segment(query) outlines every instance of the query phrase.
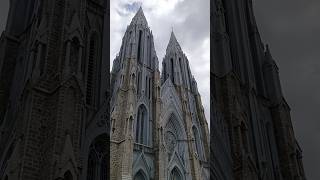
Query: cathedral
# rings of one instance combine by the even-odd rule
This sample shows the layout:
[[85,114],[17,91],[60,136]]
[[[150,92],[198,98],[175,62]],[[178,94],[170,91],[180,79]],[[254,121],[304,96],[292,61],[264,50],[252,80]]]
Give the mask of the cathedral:
[[302,151],[295,137],[290,115],[290,108],[284,97],[280,83],[278,67],[269,47],[262,42],[254,17],[252,0],[212,0],[210,4],[211,8],[211,56],[210,133],[195,78],[192,74],[188,59],[172,31],[160,69],[152,32],[142,9],[139,9],[126,29],[119,52],[114,60],[111,72],[109,65],[110,61],[109,4],[107,0],[10,0],[10,7],[6,27],[0,37],[0,180],[210,180],[306,180],[302,160]]
[[10,0],[10,6],[6,28],[0,38],[0,180],[107,180],[109,175],[109,135],[107,127],[109,118],[109,71],[108,55],[104,52],[109,52],[109,36],[108,32],[109,26],[107,10],[108,6],[105,0]]
[[210,152],[210,178],[216,180],[306,180],[303,166],[301,149],[294,135],[290,114],[290,108],[285,99],[281,89],[279,74],[279,70],[268,46],[263,44],[255,20],[252,0],[212,0],[211,5],[211,70],[210,74],[211,86],[211,95]]
[[133,18],[124,35],[120,51],[114,61],[111,76],[111,106],[110,159],[110,179],[118,180],[122,179],[145,180],[157,179],[166,180],[209,180],[209,131],[196,81],[191,72],[188,60],[177,40],[173,32],[168,43],[165,56],[162,62],[162,72],[159,71],[159,63],[153,41],[153,35],[145,17],[141,7]]

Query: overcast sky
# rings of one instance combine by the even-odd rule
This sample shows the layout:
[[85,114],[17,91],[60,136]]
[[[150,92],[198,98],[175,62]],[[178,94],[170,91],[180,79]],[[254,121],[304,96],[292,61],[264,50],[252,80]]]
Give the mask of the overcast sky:
[[[270,48],[275,59],[280,69],[280,77],[284,94],[292,110],[291,113],[296,136],[303,150],[304,160],[304,165],[308,180],[320,180],[320,174],[320,92],[320,5],[320,0],[253,0],[257,22],[259,26],[260,33],[264,42],[270,44]],[[191,64],[192,73],[196,76],[204,103],[208,107],[208,94],[209,85],[204,82],[208,81],[209,75],[205,75],[209,68],[207,60],[209,57],[208,45],[209,41],[208,36],[209,30],[208,23],[209,9],[208,0],[169,0],[147,0],[143,5],[146,17],[155,37],[155,43],[158,56],[161,63],[169,37],[172,25],[179,42],[188,57]],[[134,1],[126,1],[126,6],[123,0],[111,0],[111,16],[112,14],[111,28],[112,33],[111,39],[112,47],[110,57],[112,61],[119,49],[122,37],[126,27],[133,16],[136,8],[134,5],[131,10],[127,10]],[[8,0],[0,0],[0,30],[2,31],[5,27],[8,8]],[[123,16],[118,15],[119,11]]]
[[210,63],[210,13],[209,0],[156,0],[145,0],[141,1],[133,0],[111,0],[111,6],[110,11],[111,17],[110,31],[111,43],[111,52],[110,56],[111,64],[115,57],[119,52],[123,36],[127,27],[140,6],[142,7],[149,26],[153,32],[155,47],[159,61],[160,71],[162,62],[170,37],[171,31],[173,30],[180,45],[189,60],[191,71],[195,78],[198,84],[198,88],[201,95],[207,120],[209,121],[210,117]]

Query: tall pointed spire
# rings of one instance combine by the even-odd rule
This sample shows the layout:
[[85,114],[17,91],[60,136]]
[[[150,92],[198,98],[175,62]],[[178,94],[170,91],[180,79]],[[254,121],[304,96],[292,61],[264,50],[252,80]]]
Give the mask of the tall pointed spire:
[[173,30],[172,28],[170,39],[166,50],[167,52],[172,50],[176,50],[176,49],[181,51],[181,48],[179,44],[173,31]]
[[131,25],[135,24],[139,24],[143,25],[148,26],[148,24],[143,11],[142,7],[141,6],[135,15],[132,20]]

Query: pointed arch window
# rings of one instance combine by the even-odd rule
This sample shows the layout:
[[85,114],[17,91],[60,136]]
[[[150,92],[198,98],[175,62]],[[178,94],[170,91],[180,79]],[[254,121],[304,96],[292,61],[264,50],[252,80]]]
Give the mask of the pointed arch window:
[[87,180],[99,180],[97,179],[103,180],[108,179],[108,168],[109,170],[108,162],[109,164],[108,157],[107,146],[109,145],[108,142],[109,137],[105,134],[98,136],[93,142],[90,147],[87,166]]
[[170,180],[183,180],[181,173],[178,169],[178,168],[175,167],[171,172],[170,175]]
[[71,42],[70,53],[70,60],[69,64],[71,72],[77,73],[77,69],[79,61],[79,57],[80,43],[78,39],[79,38],[74,37]]
[[163,80],[164,82],[167,78],[166,65],[166,63],[163,63]]
[[142,33],[141,29],[139,32],[139,35],[138,48],[137,52],[138,50],[137,55],[138,62],[142,63],[141,54],[141,50],[142,52],[141,47]]
[[144,105],[140,105],[138,109],[136,125],[136,137],[135,139],[137,143],[147,145],[147,122],[148,124],[147,117],[147,111],[145,106]]
[[98,35],[94,34],[90,37],[89,46],[89,52],[87,70],[87,76],[86,95],[86,103],[89,105],[94,105],[95,98],[94,98],[96,87],[96,65],[97,65],[96,60],[98,58],[97,55],[98,46],[97,41],[97,36]]
[[171,65],[171,79],[173,83],[175,82],[174,75],[174,63],[172,58],[170,59]]
[[144,173],[140,170],[134,177],[134,180],[147,180],[145,177]]

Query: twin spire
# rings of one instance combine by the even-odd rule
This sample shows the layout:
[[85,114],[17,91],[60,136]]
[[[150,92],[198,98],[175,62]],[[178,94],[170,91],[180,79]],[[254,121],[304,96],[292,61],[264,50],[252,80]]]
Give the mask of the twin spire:
[[[141,5],[139,9],[133,18],[131,22],[131,25],[137,24],[136,25],[140,24],[141,25],[148,26],[148,24],[143,11]],[[173,50],[173,51],[177,50],[181,50],[181,48],[179,44],[173,31],[174,30],[172,30],[170,38],[169,43],[166,50],[167,52]]]

